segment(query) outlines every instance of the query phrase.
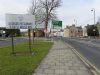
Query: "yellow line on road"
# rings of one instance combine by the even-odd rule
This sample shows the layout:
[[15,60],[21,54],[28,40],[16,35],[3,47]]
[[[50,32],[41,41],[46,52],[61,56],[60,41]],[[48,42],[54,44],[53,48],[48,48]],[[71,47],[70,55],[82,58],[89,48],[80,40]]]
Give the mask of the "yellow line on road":
[[100,75],[100,70],[98,69],[89,61],[81,54],[73,48],[72,50],[74,51],[77,56],[78,54],[78,56],[89,68],[90,66],[90,70],[93,72],[95,72],[94,75],[98,75],[99,74]]

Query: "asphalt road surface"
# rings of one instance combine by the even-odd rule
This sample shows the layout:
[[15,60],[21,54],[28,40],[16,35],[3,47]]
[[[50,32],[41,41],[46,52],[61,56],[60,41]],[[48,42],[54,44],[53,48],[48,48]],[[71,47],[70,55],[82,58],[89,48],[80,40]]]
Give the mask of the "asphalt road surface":
[[86,58],[97,68],[100,70],[100,40],[84,39],[80,39],[76,38],[77,39],[73,38],[75,39],[67,38],[62,38],[62,40],[66,42],[72,46],[73,47]]
[[[12,44],[11,38],[8,39],[2,40],[0,40],[0,47],[7,46],[13,45]],[[24,38],[14,38],[14,44],[16,44],[24,42],[28,42],[28,39]]]

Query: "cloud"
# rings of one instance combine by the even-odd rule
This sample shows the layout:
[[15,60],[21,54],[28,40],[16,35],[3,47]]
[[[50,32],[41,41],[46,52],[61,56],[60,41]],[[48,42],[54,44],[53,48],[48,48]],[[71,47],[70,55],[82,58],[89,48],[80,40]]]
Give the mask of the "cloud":
[[0,0],[0,26],[5,26],[5,14],[8,13],[20,14],[24,14],[28,12],[28,8],[29,8],[31,4],[31,0]]
[[[99,9],[100,5],[100,0],[62,0],[62,4],[61,2],[62,6],[59,8],[58,8],[57,12],[59,20],[62,20],[63,22],[63,26],[65,27],[66,25],[70,25],[74,23],[74,19],[76,19],[78,24],[79,25],[83,25],[83,26],[87,24],[92,24],[93,22],[93,12],[90,11],[92,10],[90,9],[95,8],[96,12],[96,17],[100,16],[100,7]],[[5,26],[5,14],[7,13],[22,14],[27,13],[28,8],[31,6],[31,1],[33,0],[0,0],[0,26]]]
[[95,0],[94,6],[96,14],[96,17],[100,17],[100,0]]
[[58,12],[58,17],[61,19],[59,20],[63,20],[63,24],[64,28],[66,25],[70,25],[74,23],[74,19],[76,19],[78,24],[79,25],[80,25],[84,26],[88,24],[92,24],[93,22],[93,12],[92,14],[91,9],[95,7],[95,5],[98,10],[100,6],[99,4],[100,2],[99,0],[95,1],[96,0],[76,0],[78,1],[74,0],[66,0],[68,1],[64,0],[63,1],[62,5],[63,3],[62,7],[57,10]]

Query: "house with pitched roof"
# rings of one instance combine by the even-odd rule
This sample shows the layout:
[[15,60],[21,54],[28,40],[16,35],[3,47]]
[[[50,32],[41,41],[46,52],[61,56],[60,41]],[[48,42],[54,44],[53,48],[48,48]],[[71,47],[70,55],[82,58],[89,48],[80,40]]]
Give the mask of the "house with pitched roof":
[[76,27],[74,24],[71,26],[66,26],[66,28],[64,30],[64,37],[82,37],[83,35],[83,30],[81,26]]

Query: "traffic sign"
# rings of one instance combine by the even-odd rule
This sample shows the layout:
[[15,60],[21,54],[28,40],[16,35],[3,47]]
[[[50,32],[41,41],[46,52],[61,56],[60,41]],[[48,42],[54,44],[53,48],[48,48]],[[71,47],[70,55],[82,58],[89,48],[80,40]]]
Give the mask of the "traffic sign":
[[55,21],[52,21],[53,28],[60,27],[62,27],[62,21],[58,21],[54,20]]

